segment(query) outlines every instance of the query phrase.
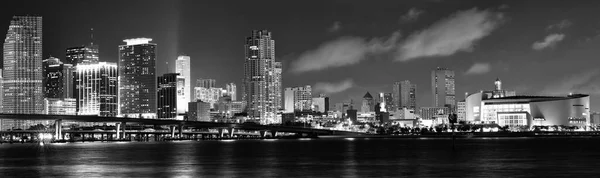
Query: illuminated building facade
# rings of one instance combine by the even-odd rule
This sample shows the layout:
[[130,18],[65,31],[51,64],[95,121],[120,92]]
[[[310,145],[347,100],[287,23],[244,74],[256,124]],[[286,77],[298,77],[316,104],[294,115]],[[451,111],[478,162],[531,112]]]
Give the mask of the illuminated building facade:
[[77,113],[76,99],[72,98],[47,98],[43,101],[45,101],[45,114],[52,115],[76,115]]
[[109,117],[115,117],[118,113],[118,68],[116,63],[100,62],[95,64],[80,64],[76,66],[75,83],[75,96],[77,100],[78,115],[95,115]]
[[127,44],[119,46],[119,95],[120,115],[132,118],[156,118],[156,76],[155,72],[156,50],[156,44],[149,42],[153,40],[149,38],[136,38],[134,39],[127,39],[123,41]]
[[265,124],[272,123],[277,123],[276,114],[281,107],[281,63],[275,62],[275,42],[272,38],[271,32],[264,30],[253,30],[251,36],[246,38],[243,89],[244,90],[242,98],[247,104],[247,112],[249,117],[255,119],[259,119],[261,123]]
[[434,107],[448,107],[451,111],[455,111],[456,107],[455,92],[455,75],[454,71],[444,68],[439,67],[434,70],[431,73],[433,104]]
[[292,113],[296,111],[310,111],[312,108],[312,90],[310,85],[307,85],[303,87],[297,87],[287,88],[286,87],[284,96],[285,98],[285,112],[288,113]]
[[393,102],[393,94],[391,93],[381,93],[379,94],[378,103],[383,103],[385,104],[385,108],[387,112],[391,112],[391,111],[395,110],[395,108]]
[[90,45],[84,46],[80,46],[68,48],[66,50],[66,63],[76,66],[79,64],[95,64],[99,62],[99,50],[98,45],[94,45],[92,42]]
[[232,101],[236,101],[237,99],[237,91],[235,83],[228,83],[227,85],[226,83],[225,91],[226,89],[225,94],[226,95],[230,97]]
[[195,101],[199,101],[198,100],[205,102],[210,103],[211,108],[214,108],[214,105],[218,102],[220,97],[222,96],[223,90],[222,88],[209,88],[199,87],[195,87],[194,90],[194,97]]
[[[582,127],[590,125],[590,99],[589,95],[579,94],[571,94],[567,96],[520,96],[516,95],[507,96],[506,93],[511,94],[515,92],[503,92],[497,84],[495,91],[483,91],[471,94],[466,98],[466,121],[474,123],[494,123],[503,126],[544,126],[553,125],[576,126]],[[505,93],[505,97],[500,95]]]
[[158,77],[157,82],[158,83],[157,96],[158,103],[157,104],[158,108],[157,109],[157,117],[161,119],[175,119],[177,116],[177,112],[179,107],[185,107],[188,105],[179,105],[178,96],[178,81],[179,73],[168,73]]
[[211,88],[217,87],[216,86],[216,80],[214,79],[197,79],[196,83],[196,87]]
[[74,98],[74,76],[75,68],[70,64],[63,64],[58,58],[50,57],[50,58],[43,60],[44,90],[44,94],[46,98]]
[[362,103],[361,110],[362,113],[375,112],[375,104],[374,100],[372,96],[368,91],[364,96],[363,99]]
[[[187,103],[191,101],[191,94],[192,96],[191,90],[192,86],[191,85],[191,76],[190,71],[191,63],[190,58],[191,57],[182,55],[177,57],[176,62],[176,73],[179,73],[181,78],[182,76],[184,82],[182,88],[181,93],[178,93],[178,97],[182,93],[181,97],[183,97],[182,104],[186,104],[180,106],[184,106],[188,104]],[[183,112],[187,111],[187,107],[179,107],[181,108]]]

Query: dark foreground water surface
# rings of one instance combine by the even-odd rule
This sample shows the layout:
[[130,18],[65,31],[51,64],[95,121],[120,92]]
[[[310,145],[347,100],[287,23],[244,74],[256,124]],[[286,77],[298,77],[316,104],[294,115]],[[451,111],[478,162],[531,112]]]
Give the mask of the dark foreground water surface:
[[402,176],[437,177],[549,177],[554,176],[585,177],[600,177],[600,138],[511,138],[489,139],[459,139],[453,152],[451,139],[356,139],[271,140],[203,141],[110,143],[71,143],[39,145],[31,144],[0,144],[0,177],[238,177],[398,177]]

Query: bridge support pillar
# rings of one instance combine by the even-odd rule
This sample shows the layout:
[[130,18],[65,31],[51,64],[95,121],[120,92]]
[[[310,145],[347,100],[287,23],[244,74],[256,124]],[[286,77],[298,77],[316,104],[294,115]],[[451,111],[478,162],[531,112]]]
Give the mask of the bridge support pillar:
[[55,121],[55,134],[54,136],[55,140],[59,140],[61,138],[62,132],[62,121],[63,120],[59,119]]
[[179,128],[178,131],[178,136],[179,138],[183,138],[183,132],[184,126],[183,125],[179,125],[178,128]]
[[228,129],[228,133],[230,138],[233,138],[235,129],[232,127]]
[[219,138],[223,138],[224,134],[224,129],[223,128],[219,128],[218,130],[219,136]]
[[267,132],[265,131],[259,131],[260,137],[262,138],[266,137]]
[[271,131],[272,138],[275,138],[277,135],[277,131]]
[[[117,139],[121,138],[121,132],[120,134],[121,127],[121,123],[115,123],[116,131],[116,137]],[[115,138],[111,139],[111,140],[115,140],[113,139]]]
[[171,136],[173,139],[175,136],[175,127],[174,126],[170,126]]
[[122,135],[121,136],[123,137],[118,139],[125,139],[126,137],[126,122],[121,122]]

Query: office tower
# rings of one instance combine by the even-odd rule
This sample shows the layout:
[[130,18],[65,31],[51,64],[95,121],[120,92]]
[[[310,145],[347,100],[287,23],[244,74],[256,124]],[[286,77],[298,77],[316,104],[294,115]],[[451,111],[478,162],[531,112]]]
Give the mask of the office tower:
[[237,92],[235,83],[229,83],[225,85],[227,86],[226,87],[225,91],[226,90],[225,94],[230,97],[232,101],[236,101],[237,99]]
[[186,81],[185,77],[180,75],[179,74],[176,78],[176,80],[177,86],[176,84],[177,94],[177,105],[178,105],[177,109],[177,113],[180,114],[181,118],[180,116],[179,119],[183,120],[183,115],[186,111],[187,113],[187,107],[183,107],[181,106],[186,106],[188,102],[187,100],[185,89],[186,91]]
[[450,109],[447,107],[421,107],[420,110],[420,114],[422,119],[433,120],[431,119],[443,118],[447,118],[450,113]]
[[[176,62],[176,73],[180,73],[180,77],[184,78],[183,92],[183,96],[184,100],[180,102],[187,105],[187,103],[191,101],[191,94],[192,96],[191,90],[192,86],[191,85],[191,76],[190,71],[191,63],[190,58],[191,57],[182,55],[177,57]],[[183,112],[187,111],[187,107],[178,107],[181,108]]]
[[156,44],[149,42],[153,39],[147,38],[136,38],[134,39],[127,39],[123,41],[127,44],[119,46],[119,92],[120,114],[126,117],[137,118],[156,118],[156,79],[155,72],[156,50]]
[[373,112],[375,111],[375,103],[372,96],[368,91],[364,96],[363,99],[362,103],[361,110],[362,113]]
[[118,113],[118,68],[116,63],[100,62],[96,64],[86,63],[82,63],[76,66],[75,79],[75,96],[77,100],[78,115],[95,115],[107,117],[116,117]]
[[210,88],[214,88],[216,83],[215,79],[197,79],[196,83],[196,87]]
[[284,92],[285,102],[285,112],[288,113],[292,113],[296,111],[310,111],[312,108],[312,90],[310,85],[307,85],[303,87],[298,87],[286,88]]
[[261,123],[276,123],[275,115],[281,106],[281,65],[275,61],[275,42],[272,38],[271,32],[264,30],[253,30],[251,36],[246,38],[245,51],[244,76],[243,89],[244,87],[243,99],[247,104],[247,112],[249,117],[259,119]]
[[415,110],[416,108],[416,96],[417,88],[416,84],[412,84],[409,80],[399,82],[395,82],[393,86],[393,91],[392,96],[394,101],[393,103],[395,108],[406,108]]
[[188,111],[189,109],[188,116],[188,121],[210,121],[210,103],[199,101],[195,101],[193,102],[189,102],[188,105]]
[[464,100],[457,102],[457,120],[460,121],[466,121],[466,101]]
[[75,68],[70,64],[65,64],[61,62],[58,58],[50,57],[50,58],[43,60],[43,71],[44,81],[43,79],[44,87],[44,94],[46,98],[74,98],[74,76]]
[[451,111],[455,111],[456,106],[455,93],[455,76],[454,71],[444,68],[439,67],[434,70],[431,73],[432,91],[433,103],[432,103],[434,107],[448,107]]
[[[3,107],[1,104],[3,103],[4,92],[3,88],[3,84],[2,69],[0,69],[0,113],[4,112],[2,111]],[[0,119],[0,128],[2,124],[2,119]]]
[[223,89],[221,88],[209,88],[199,87],[195,87],[194,90],[194,101],[198,101],[199,100],[205,102],[210,103],[211,109],[215,107],[214,106],[219,100],[219,99],[223,94],[222,95]]
[[3,48],[4,52],[3,59],[4,68],[3,73],[3,84],[4,96],[2,105],[4,113],[13,114],[44,114],[44,102],[42,102],[44,98],[43,83],[42,54],[42,17],[30,16],[13,16],[8,29]]
[[67,48],[66,51],[66,63],[76,66],[79,64],[95,64],[99,62],[99,50],[98,45],[93,45],[95,44],[91,43],[88,45],[84,45],[75,47]]
[[385,108],[387,112],[391,112],[391,111],[395,110],[395,106],[393,102],[393,93],[381,93],[380,92],[379,97],[377,102],[382,103],[382,101],[385,105]]
[[[179,104],[178,99],[178,80],[179,73],[168,73],[158,77],[157,80],[158,87],[157,92],[157,102],[158,100],[157,107],[158,105],[157,112],[157,117],[162,118],[175,119],[177,115],[178,107]],[[185,108],[185,105],[180,106]]]
[[77,111],[76,103],[76,99],[72,98],[46,98],[44,99],[45,105],[45,114],[50,115],[75,115],[77,114],[76,109]]
[[313,106],[314,106],[313,111],[316,111],[325,114],[329,111],[329,98],[322,94],[320,94],[319,97],[312,98],[312,102]]

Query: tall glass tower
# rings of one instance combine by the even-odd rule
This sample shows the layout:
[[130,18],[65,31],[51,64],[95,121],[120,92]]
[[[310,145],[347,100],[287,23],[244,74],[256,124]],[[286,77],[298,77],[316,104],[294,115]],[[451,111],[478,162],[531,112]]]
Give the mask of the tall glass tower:
[[[186,105],[191,101],[191,85],[190,62],[190,58],[191,57],[182,55],[177,57],[176,62],[176,73],[177,73],[181,74],[179,75],[184,78],[183,92],[183,96],[184,100],[182,101],[178,101]],[[187,111],[187,107],[180,107],[185,111]]]
[[245,72],[243,84],[244,92],[242,97],[247,104],[247,109],[248,116],[255,119],[259,119],[261,123],[265,124],[270,123],[280,123],[276,119],[276,115],[281,106],[281,64],[275,61],[275,42],[272,38],[271,32],[264,30],[253,30],[251,36],[246,38],[245,51]]
[[86,64],[82,63],[77,66],[75,78],[76,82],[76,91],[78,111],[78,115],[95,115],[109,117],[116,117],[118,113],[118,88],[117,67],[116,63],[100,62],[96,64]]
[[44,99],[43,82],[42,55],[42,17],[32,16],[14,16],[11,21],[6,36],[3,47],[4,53],[3,62],[4,66],[3,75],[3,86],[4,96],[2,104],[4,113],[15,114],[43,114],[44,110],[43,99]]
[[456,108],[455,91],[455,75],[454,71],[444,68],[439,67],[434,70],[432,70],[431,75],[432,89],[433,103],[432,103],[434,107],[445,107],[449,108],[451,112],[454,112]]
[[123,41],[127,44],[119,46],[119,63],[118,67],[119,79],[119,98],[120,114],[126,117],[135,118],[156,118],[156,112],[157,108],[156,103],[156,76],[155,72],[156,50],[156,44],[149,42],[153,40],[149,38],[136,38],[134,39],[127,39]]

